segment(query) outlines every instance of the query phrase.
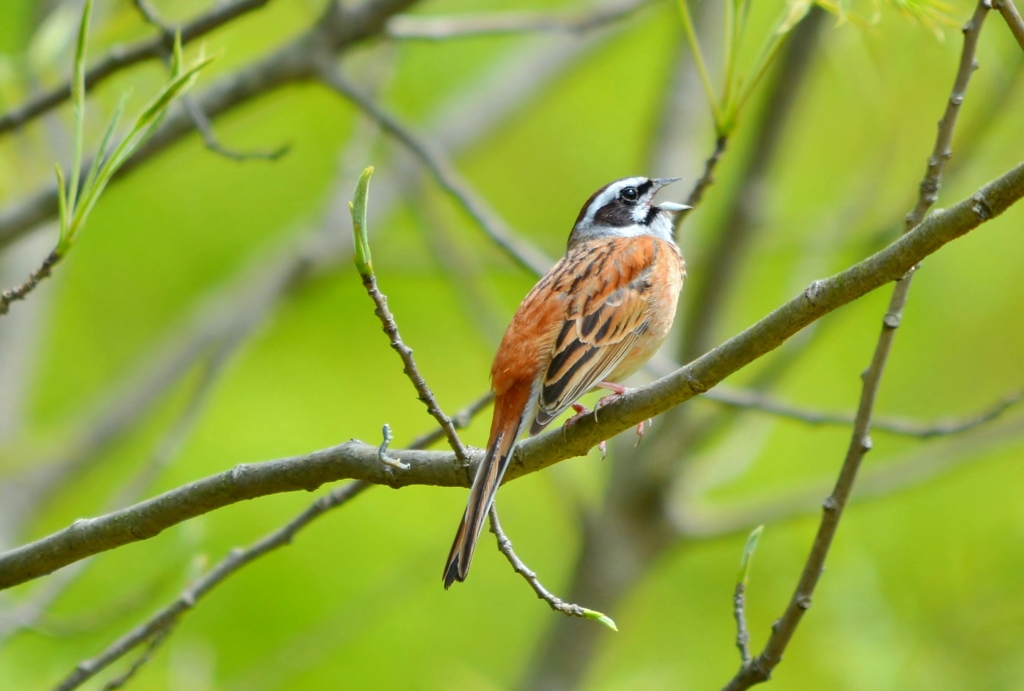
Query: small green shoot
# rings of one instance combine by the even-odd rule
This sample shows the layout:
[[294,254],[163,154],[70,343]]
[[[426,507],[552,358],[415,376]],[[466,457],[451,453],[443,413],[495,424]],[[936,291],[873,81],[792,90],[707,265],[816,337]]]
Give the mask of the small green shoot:
[[374,170],[374,166],[368,166],[362,173],[357,183],[353,199],[349,204],[353,225],[354,251],[355,249],[354,260],[357,269],[362,276],[373,276],[372,260],[367,234],[366,212],[368,197],[368,190],[370,178]]
[[132,122],[127,133],[116,146],[113,145],[114,135],[125,109],[127,95],[121,101],[104,132],[99,147],[84,183],[80,185],[80,172],[82,167],[85,111],[85,71],[86,43],[93,0],[87,0],[79,27],[72,84],[72,104],[75,115],[75,146],[73,166],[68,180],[58,169],[60,232],[55,254],[61,258],[71,247],[100,196],[115,173],[142,144],[160,123],[173,101],[193,84],[199,73],[216,58],[201,56],[190,65],[184,66],[180,35],[175,38],[171,78]]
[[742,584],[745,588],[747,584],[749,572],[753,557],[759,541],[764,529],[764,525],[759,525],[751,532],[746,541],[737,580],[737,584]]
[[616,632],[618,631],[617,625],[615,623],[610,617],[600,612],[583,608],[583,614],[585,618],[597,621]]

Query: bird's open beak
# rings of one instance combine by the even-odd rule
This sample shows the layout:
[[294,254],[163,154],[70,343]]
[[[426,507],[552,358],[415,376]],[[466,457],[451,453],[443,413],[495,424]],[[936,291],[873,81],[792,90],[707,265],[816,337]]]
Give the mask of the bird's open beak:
[[[663,211],[677,213],[693,208],[687,205],[673,202],[663,202],[657,206]],[[681,178],[662,178],[652,180],[656,191],[674,182],[682,179]]]

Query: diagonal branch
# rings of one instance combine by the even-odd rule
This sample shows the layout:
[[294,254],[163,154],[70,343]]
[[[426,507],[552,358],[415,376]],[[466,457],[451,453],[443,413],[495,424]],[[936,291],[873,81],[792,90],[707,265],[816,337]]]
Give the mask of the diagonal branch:
[[[632,390],[601,409],[599,422],[592,414],[577,420],[571,427],[553,430],[520,443],[506,475],[511,480],[587,452],[599,442],[697,396],[773,349],[821,317],[883,285],[896,280],[931,253],[1006,211],[1024,196],[1024,162],[949,209],[938,212],[886,248],[830,278],[813,282],[807,289],[753,325],[686,366],[646,386]],[[398,487],[416,484],[469,487],[473,469],[461,467],[452,453],[419,451],[391,452],[411,467],[400,474],[385,472],[379,461],[377,447],[355,441],[297,457],[244,465],[169,491],[154,498],[98,518],[78,521],[66,529],[0,555],[0,590],[34,579],[97,553],[155,536],[170,526],[230,504],[264,495],[297,490],[313,490],[325,483],[347,478]],[[480,452],[472,452],[474,463],[480,459]]]
[[1012,0],[992,0],[992,7],[1000,12],[1022,50],[1024,50],[1024,21]]
[[324,63],[319,68],[319,75],[322,82],[343,97],[349,100],[380,125],[383,130],[398,140],[412,152],[431,173],[439,185],[454,198],[467,214],[483,229],[485,233],[522,267],[537,275],[544,275],[553,263],[538,249],[512,232],[487,205],[485,201],[476,195],[443,154],[433,149],[427,142],[415,135],[405,126],[355,89],[331,63]]
[[[915,265],[896,283],[870,365],[862,375],[863,385],[850,443],[833,492],[824,500],[821,521],[810,552],[795,590],[782,616],[772,628],[772,633],[762,652],[754,659],[742,665],[740,670],[724,688],[728,691],[738,691],[768,680],[809,607],[845,507],[851,494],[863,458],[872,447],[870,431],[874,406],[883,373],[908,294]],[[975,55],[979,34],[989,9],[989,0],[980,0],[972,17],[964,27],[964,45],[951,96],[939,125],[935,145],[920,187],[920,196],[915,207],[906,217],[906,233],[918,225],[936,200],[943,169],[951,154],[951,142],[957,119],[971,75],[977,67]]]
[[[313,78],[318,65],[328,56],[342,52],[380,33],[387,19],[415,4],[418,0],[371,0],[351,6],[332,0],[312,27],[276,51],[224,78],[196,98],[196,104],[208,118],[215,118],[257,98],[292,84]],[[0,249],[32,228],[56,216],[58,212],[58,196],[55,184],[0,213]],[[195,124],[186,110],[177,110],[170,113],[156,132],[119,170],[116,180],[176,142],[195,129]],[[162,53],[157,45],[153,57],[158,57]],[[90,165],[88,161],[83,166],[86,172]]]
[[[173,45],[173,34],[169,37],[165,34],[144,40],[126,47],[115,47],[85,73],[85,85],[89,90],[116,73],[141,62],[162,57]],[[270,0],[236,0],[217,5],[208,12],[180,27],[182,44],[185,44],[203,36],[238,18],[266,5]],[[60,86],[34,97],[20,107],[0,115],[0,135],[12,131],[69,100],[71,96],[71,85],[70,80]]]

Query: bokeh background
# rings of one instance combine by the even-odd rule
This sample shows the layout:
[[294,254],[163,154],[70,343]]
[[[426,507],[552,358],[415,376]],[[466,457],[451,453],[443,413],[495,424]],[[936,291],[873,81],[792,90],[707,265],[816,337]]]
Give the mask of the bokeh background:
[[[535,279],[496,248],[404,151],[322,84],[290,85],[214,120],[221,143],[241,151],[291,146],[279,160],[232,161],[209,151],[194,133],[109,188],[67,261],[39,291],[0,321],[0,535],[6,549],[107,510],[166,447],[184,409],[199,413],[139,496],[149,496],[242,463],[304,453],[355,437],[375,444],[389,422],[399,445],[432,427],[377,323],[346,251],[337,252],[258,315],[237,343],[208,342],[152,402],[128,406],[138,418],[71,465],[56,488],[37,499],[28,490],[41,468],[61,468],[127,390],[169,359],[197,323],[259,305],[261,279],[314,233],[346,238],[353,171],[375,164],[374,185],[399,190],[379,203],[371,187],[373,264],[403,333],[444,408],[452,413],[486,390],[490,358],[507,320]],[[189,613],[131,684],[140,689],[228,690],[345,688],[500,689],[518,685],[556,618],[483,537],[470,580],[445,593],[438,576],[466,497],[464,489],[375,488],[301,532],[293,544],[241,570]],[[653,2],[597,31],[367,43],[343,57],[344,71],[418,132],[452,152],[457,168],[516,231],[557,258],[582,201],[607,181],[634,173],[685,177],[665,198],[682,199],[714,146],[714,131],[673,3]],[[771,683],[776,689],[1024,689],[1024,465],[1024,410],[1011,409],[997,421],[959,437],[916,440],[878,432],[865,469],[870,481],[845,517],[813,605]],[[943,8],[908,2],[857,3],[824,22],[755,204],[754,229],[712,340],[719,343],[821,277],[844,268],[896,237],[913,202],[961,51],[959,28],[974,6],[959,0]],[[688,457],[677,500],[710,530],[669,550],[611,610],[620,632],[602,631],[582,687],[590,689],[701,689],[721,687],[738,668],[731,597],[743,544],[764,502],[783,502],[785,515],[769,516],[750,576],[747,614],[757,650],[792,592],[818,521],[816,507],[838,471],[850,432],[748,411],[734,416]],[[927,422],[973,416],[1024,385],[1023,209],[1016,208],[930,257],[915,282],[879,398],[878,415]],[[296,492],[233,505],[96,558],[27,629],[11,625],[13,613],[47,587],[46,579],[6,591],[1,600],[0,688],[42,690],[167,602],[232,548],[249,544],[300,512],[314,497]],[[939,206],[951,205],[1024,158],[1024,55],[994,12],[984,30]],[[564,594],[580,545],[579,510],[599,510],[611,462],[595,452],[509,484],[500,494],[503,522],[519,553],[550,589]],[[852,411],[888,298],[887,287],[828,316],[769,392],[780,400],[823,411]],[[0,110],[68,75],[79,3],[6,0],[0,4]],[[307,29],[323,13],[323,1],[277,0],[206,37],[206,51],[224,53],[195,86],[196,93]],[[680,242],[695,281],[731,207],[776,75],[772,71],[744,109],[706,201],[686,222]],[[0,139],[0,206],[7,209],[51,180],[53,163],[71,160],[71,110],[66,106]],[[152,61],[107,81],[89,98],[89,142],[94,143],[121,94],[131,87],[135,109],[165,80],[164,66]],[[127,0],[97,0],[90,55],[153,33]],[[18,283],[53,244],[54,228],[44,226],[2,249],[3,286]],[[720,72],[720,6],[707,0],[692,5],[713,75]],[[758,2],[745,38],[748,60],[793,2]],[[589,11],[587,4],[500,0],[485,10]],[[478,2],[432,0],[412,8],[417,16],[485,11]],[[154,2],[170,22],[207,11],[209,2]],[[486,442],[488,411],[463,434],[474,446]],[[726,383],[743,387],[772,364],[771,356]],[[722,406],[699,399],[688,404],[710,419]],[[507,106],[498,96],[529,83]],[[716,532],[715,520],[750,515]],[[916,470],[909,478],[885,472],[899,466]],[[127,668],[124,660],[87,689]]]

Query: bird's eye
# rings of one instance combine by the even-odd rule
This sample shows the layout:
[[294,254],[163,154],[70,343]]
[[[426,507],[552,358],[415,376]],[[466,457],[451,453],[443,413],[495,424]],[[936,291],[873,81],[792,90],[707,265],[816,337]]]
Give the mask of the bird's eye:
[[639,197],[639,193],[636,187],[626,187],[620,192],[620,196],[624,201],[631,202],[636,202]]

